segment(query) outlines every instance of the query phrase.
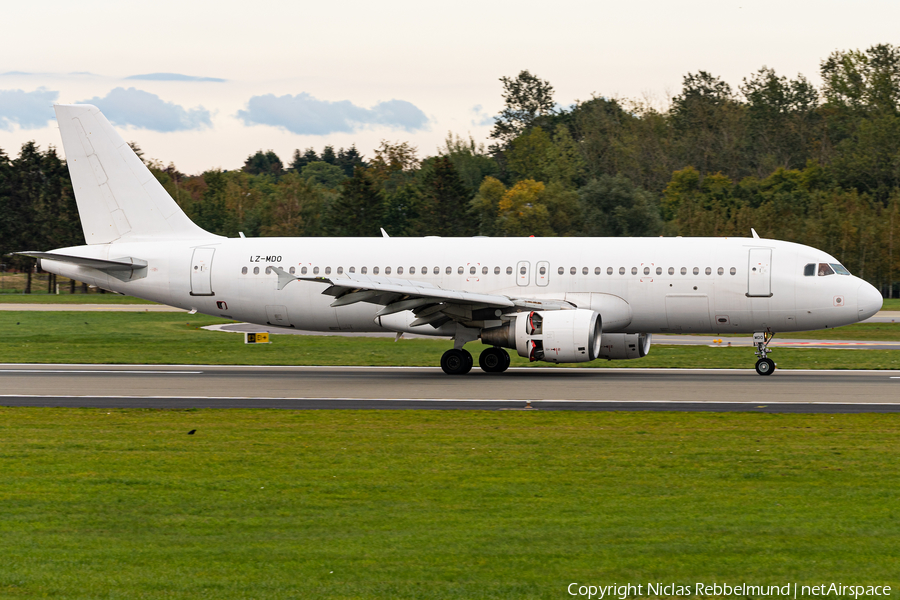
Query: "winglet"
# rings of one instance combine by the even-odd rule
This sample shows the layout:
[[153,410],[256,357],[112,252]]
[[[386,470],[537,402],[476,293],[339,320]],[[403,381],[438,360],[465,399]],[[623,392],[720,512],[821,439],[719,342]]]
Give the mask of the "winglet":
[[752,237],[755,239],[760,239],[760,237],[753,227],[751,229]]
[[384,228],[380,228],[381,233],[384,238],[388,238],[390,237]]

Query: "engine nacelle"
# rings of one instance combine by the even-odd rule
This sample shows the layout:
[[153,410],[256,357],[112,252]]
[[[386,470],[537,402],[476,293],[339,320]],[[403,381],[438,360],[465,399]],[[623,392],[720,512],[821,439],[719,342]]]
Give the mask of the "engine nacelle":
[[616,333],[614,334],[603,334],[602,341],[599,354],[599,358],[604,358],[610,360],[634,359],[646,356],[649,352],[651,344],[651,334],[630,334]]
[[482,334],[482,343],[515,349],[520,356],[526,357],[533,361],[541,360],[558,363],[586,362],[596,359],[600,355],[602,321],[599,314],[593,311],[581,309],[573,310],[543,311],[534,311],[517,315],[515,320],[507,323],[500,327],[484,330]]

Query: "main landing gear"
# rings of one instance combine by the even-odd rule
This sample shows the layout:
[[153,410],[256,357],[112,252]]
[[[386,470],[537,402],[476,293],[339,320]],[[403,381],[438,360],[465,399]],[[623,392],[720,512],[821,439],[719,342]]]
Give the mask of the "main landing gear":
[[484,372],[491,373],[503,373],[510,365],[511,359],[509,354],[501,348],[497,347],[492,347],[482,351],[479,360],[479,365]]
[[[447,375],[462,375],[467,373],[471,370],[474,361],[472,355],[464,349],[453,349],[445,351],[441,359],[441,368]],[[509,367],[511,360],[509,354],[501,348],[492,347],[483,351],[479,358],[479,365],[484,372],[491,373],[502,373]]]
[[770,332],[757,332],[753,334],[753,341],[756,348],[756,354],[759,358],[755,366],[756,372],[760,375],[766,376],[770,375],[775,371],[776,365],[774,361],[766,356],[772,351],[767,347],[774,334]]
[[463,349],[450,349],[443,354],[441,360],[441,367],[444,372],[449,375],[462,375],[468,373],[471,369],[473,365],[473,357],[469,352]]

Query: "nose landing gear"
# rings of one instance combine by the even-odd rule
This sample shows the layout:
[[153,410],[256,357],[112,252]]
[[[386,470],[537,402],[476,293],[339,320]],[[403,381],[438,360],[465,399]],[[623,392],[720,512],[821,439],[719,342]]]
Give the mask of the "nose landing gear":
[[767,347],[774,335],[772,332],[766,332],[755,332],[753,335],[753,341],[756,348],[756,354],[759,358],[755,366],[756,372],[760,375],[766,376],[770,375],[775,371],[776,365],[774,361],[766,356],[772,351]]

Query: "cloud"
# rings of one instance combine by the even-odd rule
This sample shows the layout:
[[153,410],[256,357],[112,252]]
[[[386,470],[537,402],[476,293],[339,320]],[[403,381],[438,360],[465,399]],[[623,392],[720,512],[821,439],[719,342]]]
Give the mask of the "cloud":
[[471,123],[476,126],[492,126],[495,122],[495,118],[487,113],[484,113],[482,105],[476,105],[472,107],[471,111],[475,116]]
[[428,128],[428,119],[422,111],[410,102],[397,99],[379,103],[370,109],[357,106],[347,100],[333,102],[317,99],[304,92],[294,96],[288,95],[277,97],[272,94],[251,97],[247,104],[247,110],[238,110],[237,117],[247,125],[268,125],[282,128],[295,134],[310,135],[324,135],[337,132],[354,132],[367,126],[382,125],[411,132]]
[[152,73],[148,74],[132,75],[124,79],[131,80],[160,81],[180,81],[203,82],[224,82],[228,80],[218,78],[193,76],[174,73]]
[[201,106],[187,110],[175,103],[163,101],[159,96],[142,90],[118,87],[109,92],[105,98],[96,97],[82,102],[97,106],[112,123],[119,126],[129,126],[161,132],[182,131],[212,127],[210,112]]
[[0,129],[11,131],[14,123],[23,129],[39,129],[45,127],[54,117],[52,106],[59,96],[59,92],[50,90],[41,87],[32,92],[26,92],[22,90],[0,90]]

